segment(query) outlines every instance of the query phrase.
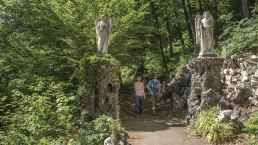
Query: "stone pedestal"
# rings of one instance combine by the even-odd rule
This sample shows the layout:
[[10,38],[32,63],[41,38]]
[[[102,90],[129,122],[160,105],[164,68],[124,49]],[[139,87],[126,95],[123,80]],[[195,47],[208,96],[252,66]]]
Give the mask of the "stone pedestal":
[[114,118],[116,117],[117,106],[119,102],[118,97],[120,85],[120,82],[117,75],[115,74],[118,74],[114,71],[115,72],[109,72],[111,73],[107,74],[106,78],[101,81],[97,89],[96,96],[97,100],[98,101],[94,103],[98,106],[97,111],[98,112],[101,114],[105,114],[110,116]]
[[191,82],[191,88],[190,95],[188,101],[188,112],[190,116],[192,116],[198,111],[205,108],[209,108],[218,104],[220,99],[223,94],[222,89],[223,87],[221,81],[221,77],[220,73],[223,63],[224,59],[223,58],[213,57],[200,57],[202,58],[197,58],[190,60],[187,66],[190,71],[192,75]]
[[211,57],[216,57],[216,55],[214,51],[203,51],[205,52],[200,52],[198,58]]
[[79,90],[82,96],[80,102],[81,100],[82,107],[85,111],[88,118],[92,120],[98,117],[103,114],[110,116],[115,118],[117,114],[118,101],[118,97],[120,85],[120,81],[118,77],[120,64],[117,60],[107,53],[105,56],[101,57],[95,56],[87,57],[83,59],[80,65],[80,69],[78,75],[82,83]]
[[118,98],[120,86],[120,82],[115,72],[109,72],[103,79],[98,82],[98,84],[95,89],[91,91],[89,101],[87,105],[87,109],[89,113],[92,117],[94,119],[98,117],[100,116],[98,115],[104,114],[109,116],[113,118],[116,118],[118,103],[119,105],[119,100]]

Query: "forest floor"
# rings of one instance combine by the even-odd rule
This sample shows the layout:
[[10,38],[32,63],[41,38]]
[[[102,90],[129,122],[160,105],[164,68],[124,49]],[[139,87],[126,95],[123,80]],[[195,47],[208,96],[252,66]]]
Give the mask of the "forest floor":
[[128,134],[128,138],[127,139],[128,145],[205,145],[209,144],[199,137],[194,137],[187,134],[187,127],[184,120],[186,112],[184,111],[174,111],[169,103],[158,103],[157,115],[153,117],[151,110],[151,104],[149,95],[147,95],[144,101],[143,105],[144,111],[140,117],[136,119],[134,112],[135,105],[134,100],[134,95],[133,84],[124,87],[122,95],[120,96],[121,110],[121,117],[122,123],[126,130]]

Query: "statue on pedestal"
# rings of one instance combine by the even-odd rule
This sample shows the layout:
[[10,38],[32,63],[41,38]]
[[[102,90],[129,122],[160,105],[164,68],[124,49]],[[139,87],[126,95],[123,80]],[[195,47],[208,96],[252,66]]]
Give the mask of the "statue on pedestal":
[[196,39],[196,44],[200,44],[200,50],[199,57],[214,57],[216,56],[214,50],[214,38],[213,34],[214,20],[212,15],[208,12],[204,12],[202,16],[201,15],[197,15],[195,19],[195,23]]
[[97,46],[98,44],[98,51],[102,54],[107,54],[108,52],[108,47],[110,40],[112,28],[112,22],[111,18],[104,15],[97,17],[96,22],[96,32],[98,41]]

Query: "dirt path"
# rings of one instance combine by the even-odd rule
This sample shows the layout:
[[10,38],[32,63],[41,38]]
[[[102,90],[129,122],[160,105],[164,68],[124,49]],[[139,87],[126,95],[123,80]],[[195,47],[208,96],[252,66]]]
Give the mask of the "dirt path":
[[121,118],[124,126],[127,131],[129,136],[127,140],[129,145],[207,145],[202,140],[195,138],[190,138],[186,133],[186,124],[184,124],[184,116],[185,112],[181,111],[174,112],[169,104],[159,104],[158,107],[156,116],[152,116],[151,109],[151,105],[150,100],[148,96],[144,101],[144,112],[139,118],[135,118],[134,111],[133,88],[128,86],[124,93],[125,95],[120,98],[121,106]]

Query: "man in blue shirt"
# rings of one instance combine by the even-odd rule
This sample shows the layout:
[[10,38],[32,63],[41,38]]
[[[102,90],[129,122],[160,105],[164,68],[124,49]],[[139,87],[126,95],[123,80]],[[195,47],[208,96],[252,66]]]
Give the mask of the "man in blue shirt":
[[160,81],[158,80],[156,76],[152,75],[151,78],[152,79],[148,82],[147,87],[149,91],[149,93],[151,97],[152,109],[153,115],[156,115],[157,99],[158,99],[160,95],[161,85]]

